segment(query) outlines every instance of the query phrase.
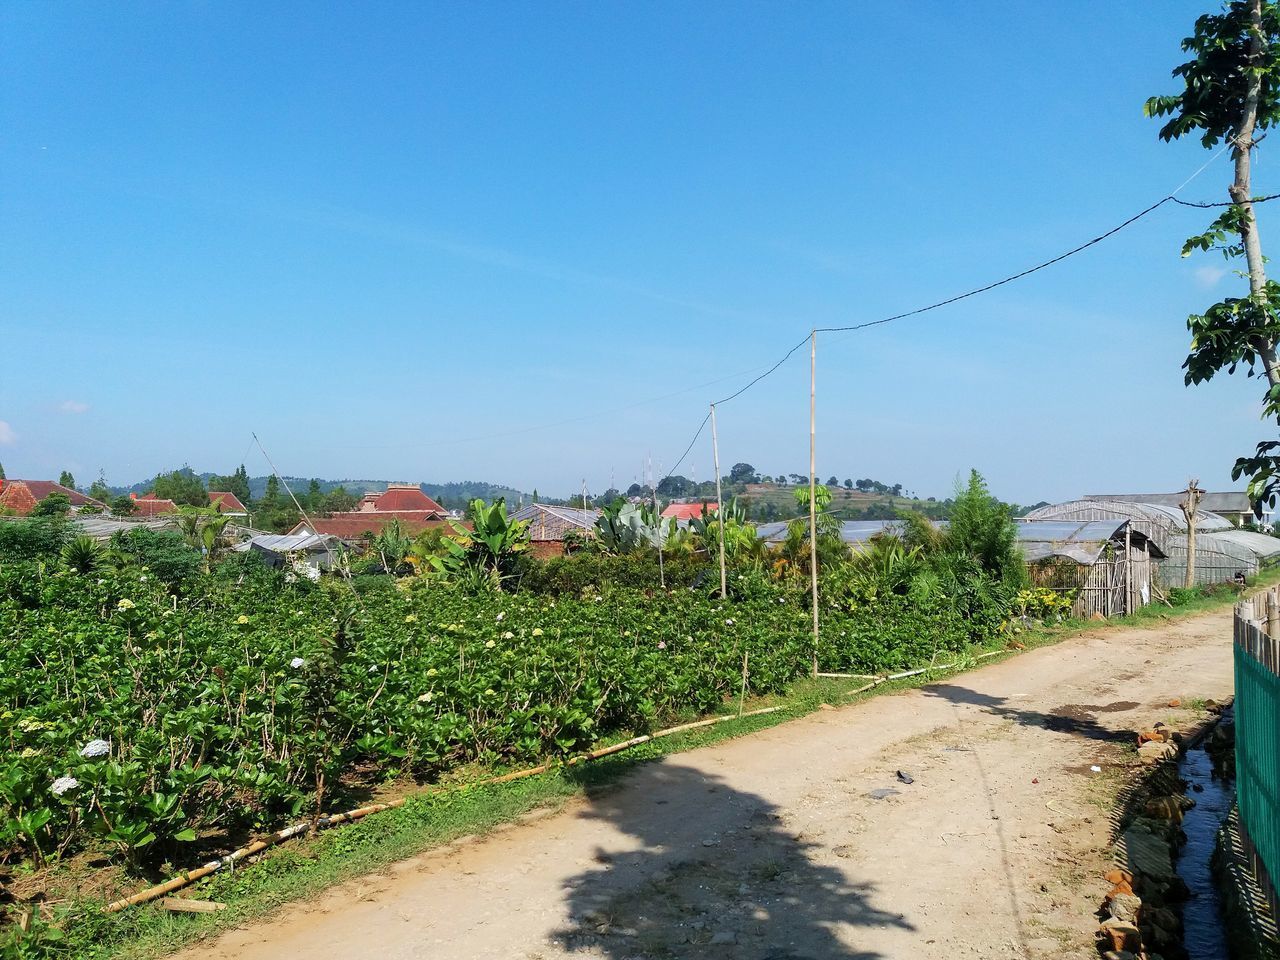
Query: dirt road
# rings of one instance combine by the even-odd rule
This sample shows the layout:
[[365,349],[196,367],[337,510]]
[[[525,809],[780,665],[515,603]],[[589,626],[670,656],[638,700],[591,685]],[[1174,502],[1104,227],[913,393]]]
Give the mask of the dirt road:
[[1181,715],[1166,706],[1171,697],[1224,697],[1231,689],[1230,612],[1224,611],[1149,630],[1107,628],[915,691],[816,714],[754,735],[646,764],[615,785],[554,815],[421,856],[183,955],[189,958],[403,960],[410,958],[743,958],[747,960],[1089,956],[1108,842],[1107,775],[1090,771],[1118,760],[1140,726]]

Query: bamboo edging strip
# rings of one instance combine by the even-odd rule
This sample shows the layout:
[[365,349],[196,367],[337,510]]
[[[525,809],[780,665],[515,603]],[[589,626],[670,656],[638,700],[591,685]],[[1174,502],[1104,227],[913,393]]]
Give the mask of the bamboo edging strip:
[[[963,665],[957,662],[948,664],[936,665],[893,674],[876,676],[852,674],[828,673],[819,673],[819,677],[829,677],[859,679],[867,679],[872,681],[842,695],[846,698],[863,693],[888,682],[907,678],[931,672],[952,669]],[[999,650],[978,655],[973,659],[980,660],[1011,653],[1011,650]]]
[[106,905],[102,912],[113,913],[160,898],[293,837],[355,821],[376,813],[401,807],[412,797],[504,783],[547,772],[557,767],[566,767],[615,754],[650,741],[732,720],[770,714],[782,710],[781,705],[687,723],[596,749],[570,759],[561,764],[545,763],[531,768],[473,782],[428,789],[383,803],[375,804],[293,825],[258,839],[224,857],[178,875],[165,882]]

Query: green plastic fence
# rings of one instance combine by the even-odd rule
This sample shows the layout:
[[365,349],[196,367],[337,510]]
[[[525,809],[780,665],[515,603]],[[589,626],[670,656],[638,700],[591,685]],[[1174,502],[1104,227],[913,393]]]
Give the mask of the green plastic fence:
[[1241,818],[1273,883],[1280,879],[1280,679],[1238,644],[1234,646],[1235,678],[1237,789]]

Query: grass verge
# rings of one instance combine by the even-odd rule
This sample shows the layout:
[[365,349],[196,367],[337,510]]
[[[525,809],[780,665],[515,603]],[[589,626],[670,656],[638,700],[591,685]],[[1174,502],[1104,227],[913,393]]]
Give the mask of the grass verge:
[[[332,885],[387,868],[397,862],[464,837],[481,835],[537,811],[553,812],[592,788],[615,782],[637,765],[670,754],[738,737],[812,713],[824,705],[852,703],[888,692],[912,689],[976,666],[976,649],[954,667],[883,684],[860,695],[849,695],[862,681],[824,678],[798,680],[785,697],[753,698],[746,707],[780,706],[779,712],[708,727],[641,744],[623,754],[513,782],[411,796],[403,806],[331,831],[273,849],[261,860],[209,878],[187,889],[189,896],[226,903],[226,910],[208,914],[173,914],[153,906],[142,906],[111,915],[100,914],[97,904],[83,903],[57,922],[65,922],[65,937],[53,947],[64,955],[102,960],[141,960],[165,955],[203,938],[263,917],[284,904],[309,898]],[[1021,645],[1032,650],[1107,626],[1157,628],[1168,622],[1231,606],[1239,594],[1233,589],[1193,598],[1176,608],[1149,606],[1137,614],[1103,623],[1081,620],[1030,630],[1016,637]],[[1254,581],[1253,589],[1280,583],[1280,570],[1270,571]]]

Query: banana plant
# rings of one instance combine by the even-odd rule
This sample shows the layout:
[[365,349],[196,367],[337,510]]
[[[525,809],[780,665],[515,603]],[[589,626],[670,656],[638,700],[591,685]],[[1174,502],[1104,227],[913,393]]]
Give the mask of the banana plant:
[[470,502],[466,514],[470,527],[455,521],[450,521],[457,538],[442,538],[441,543],[447,552],[442,559],[443,565],[462,579],[475,581],[476,574],[494,588],[501,589],[503,582],[513,574],[516,557],[529,550],[528,521],[513,521],[507,516],[505,498],[499,498],[490,505],[478,498]]
[[201,508],[185,506],[179,508],[177,522],[179,531],[188,544],[203,555],[207,573],[218,549],[224,546],[223,533],[231,518],[220,513],[213,507]]

